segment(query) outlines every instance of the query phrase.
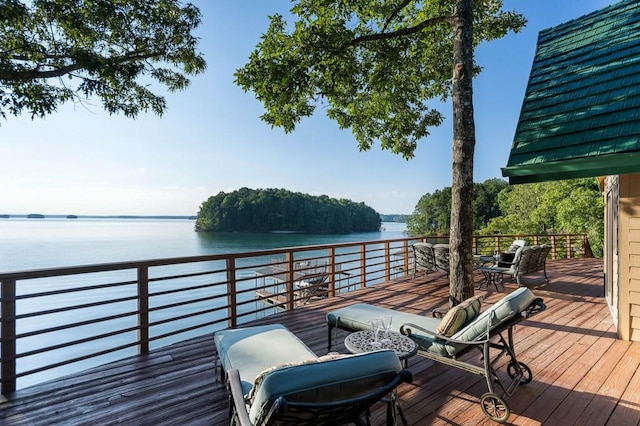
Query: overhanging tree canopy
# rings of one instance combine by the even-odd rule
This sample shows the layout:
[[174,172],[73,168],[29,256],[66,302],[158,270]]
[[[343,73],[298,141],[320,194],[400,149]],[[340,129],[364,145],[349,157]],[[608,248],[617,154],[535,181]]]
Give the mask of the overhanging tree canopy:
[[170,91],[182,90],[190,84],[187,75],[199,74],[207,65],[197,48],[199,40],[191,34],[200,25],[200,11],[191,4],[182,5],[176,0],[34,0],[30,1],[0,0],[0,115],[5,119],[7,114],[16,115],[27,112],[33,117],[42,117],[56,110],[60,104],[73,99],[81,101],[93,96],[99,97],[104,108],[111,113],[121,113],[135,118],[142,110],[162,114],[166,107],[165,98],[150,91],[148,86],[152,79],[161,83]]
[[[442,124],[443,114],[428,104],[431,99],[446,100],[452,93],[454,1],[356,0],[345,2],[314,0],[297,1],[291,11],[298,19],[290,29],[282,15],[271,16],[269,27],[244,67],[236,71],[236,83],[247,91],[252,90],[267,110],[261,119],[290,133],[302,118],[313,114],[317,106],[325,106],[327,116],[336,121],[342,129],[351,129],[361,150],[368,149],[378,140],[382,147],[411,159],[419,140],[428,135],[428,127]],[[502,0],[474,1],[473,15],[474,33],[473,46],[504,36],[510,30],[519,30],[524,24],[523,16],[502,10]]]
[[324,107],[328,117],[336,121],[341,129],[351,129],[360,150],[367,150],[376,143],[408,159],[413,157],[418,142],[429,134],[428,127],[440,125],[444,115],[429,105],[428,100],[452,97],[454,108],[454,158],[452,184],[451,275],[451,294],[453,304],[473,294],[471,259],[473,176],[473,156],[475,141],[471,79],[480,69],[473,61],[473,48],[482,42],[502,37],[510,30],[519,31],[526,22],[520,14],[502,11],[502,0],[473,1],[469,0],[352,0],[348,1],[300,0],[290,9],[297,22],[290,28],[281,15],[271,16],[269,27],[244,67],[236,71],[236,83],[247,91],[252,90],[267,110],[261,119],[290,133],[302,118],[313,114],[318,105]]

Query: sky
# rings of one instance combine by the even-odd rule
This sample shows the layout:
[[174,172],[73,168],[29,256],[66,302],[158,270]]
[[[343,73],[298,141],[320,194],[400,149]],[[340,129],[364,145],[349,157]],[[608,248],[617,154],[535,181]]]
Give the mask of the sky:
[[[202,203],[222,191],[227,193],[243,188],[283,188],[289,191],[347,199],[366,204],[382,214],[411,214],[422,195],[451,186],[452,130],[450,101],[439,108],[448,119],[418,144],[414,159],[408,160],[376,145],[362,153],[350,131],[341,129],[318,108],[313,117],[304,119],[290,135],[259,120],[264,110],[251,91],[246,93],[234,83],[234,71],[244,66],[268,25],[268,16],[279,12],[286,16],[293,3],[289,0],[191,0],[201,10],[203,23],[197,31],[208,67],[204,74],[193,77],[189,89],[166,95],[168,107],[162,118],[148,112],[133,119],[104,112],[98,99],[79,104],[67,103],[45,119],[8,116],[0,125],[0,214],[153,215],[196,215]],[[535,51],[538,32],[612,4],[617,0],[504,0],[504,10],[515,10],[525,15],[529,23],[522,32],[482,45],[476,51],[476,60],[484,70],[474,81],[474,102],[476,133],[474,182],[501,177],[500,169],[506,165]],[[161,85],[154,88],[163,93]]]

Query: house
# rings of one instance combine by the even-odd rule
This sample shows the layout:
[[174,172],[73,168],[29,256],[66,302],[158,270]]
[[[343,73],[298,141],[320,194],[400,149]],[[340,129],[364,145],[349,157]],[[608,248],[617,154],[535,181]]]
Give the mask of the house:
[[640,1],[624,0],[600,10],[540,32],[535,56],[508,162],[501,172],[514,184],[597,176],[605,197],[604,292],[620,339],[640,341]]

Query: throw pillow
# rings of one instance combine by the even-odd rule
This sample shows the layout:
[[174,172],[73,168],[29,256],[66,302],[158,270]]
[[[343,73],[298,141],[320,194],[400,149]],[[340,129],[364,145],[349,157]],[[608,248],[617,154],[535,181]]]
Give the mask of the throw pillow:
[[245,397],[245,400],[251,405],[256,394],[265,377],[270,373],[276,370],[289,367],[321,362],[339,358],[349,355],[346,355],[334,352],[330,352],[329,354],[319,357],[303,361],[282,363],[268,368],[259,373],[254,380],[253,386],[249,392]]
[[460,304],[450,309],[445,315],[436,329],[436,333],[444,336],[449,337],[456,333],[459,329],[463,326],[467,319],[467,314],[466,307]]
[[436,333],[449,337],[456,333],[466,325],[472,321],[478,316],[484,296],[480,295],[467,299],[458,305],[450,309],[444,316],[436,329]]
[[465,325],[473,321],[477,317],[480,312],[481,304],[484,298],[483,294],[482,295],[474,296],[462,302],[459,306],[463,306],[466,311],[467,315],[466,322],[465,320]]

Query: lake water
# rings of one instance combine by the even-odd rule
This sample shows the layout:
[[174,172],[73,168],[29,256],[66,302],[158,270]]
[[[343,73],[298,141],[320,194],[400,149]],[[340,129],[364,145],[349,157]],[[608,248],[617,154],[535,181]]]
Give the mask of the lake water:
[[243,252],[275,248],[331,243],[399,238],[404,236],[405,224],[384,223],[381,232],[359,233],[344,235],[274,234],[219,233],[199,233],[194,231],[195,220],[171,219],[162,220],[150,219],[39,219],[11,218],[0,220],[0,272],[125,261],[133,261],[160,258]]
[[[399,238],[404,236],[405,224],[384,223],[381,232],[362,233],[343,235],[208,233],[194,232],[195,221],[184,219],[47,219],[8,218],[0,220],[0,272],[7,272],[126,261],[132,261],[263,250],[274,248]],[[18,354],[31,350],[102,333],[105,325],[97,324],[62,331],[57,333],[46,333],[18,340]],[[135,354],[135,347],[125,350],[19,378],[18,389],[49,379]],[[51,362],[75,357],[74,345],[55,351],[23,358],[18,362],[18,371],[28,371]],[[72,321],[68,313],[46,317],[24,318],[18,322],[18,334]],[[68,304],[67,296],[63,294],[47,298],[33,299],[18,303],[18,313],[38,311]],[[83,343],[82,348],[90,353],[122,344],[117,338],[135,340],[135,332],[132,336],[113,337],[104,341]],[[55,284],[49,278],[42,281],[19,286],[18,292],[32,293],[52,289]],[[74,320],[84,320],[103,314],[94,308],[87,311],[74,310]],[[111,325],[115,330],[131,326],[124,319]],[[74,294],[74,304],[90,303],[91,300],[77,299],[88,295]],[[179,341],[190,336],[183,335],[174,337]],[[136,308],[123,306],[125,312]],[[118,310],[118,306],[110,306],[110,310]]]

